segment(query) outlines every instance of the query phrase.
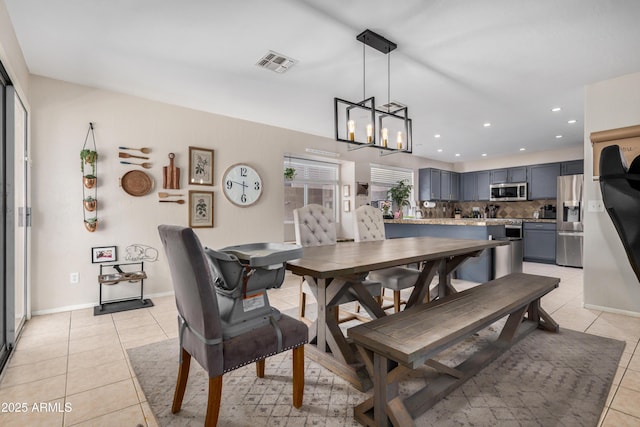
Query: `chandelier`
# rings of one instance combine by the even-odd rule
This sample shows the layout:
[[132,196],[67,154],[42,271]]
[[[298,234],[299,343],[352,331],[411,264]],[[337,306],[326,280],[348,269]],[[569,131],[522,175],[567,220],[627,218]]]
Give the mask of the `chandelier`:
[[[367,147],[374,147],[380,149],[380,155],[391,154],[401,152],[412,153],[412,137],[411,120],[408,116],[408,107],[402,104],[390,101],[390,52],[396,49],[397,45],[378,34],[367,29],[355,38],[363,44],[363,101],[353,102],[334,97],[335,125],[335,133],[337,141],[348,143],[351,150]],[[373,48],[387,56],[387,103],[377,107],[375,97],[366,98],[366,69],[365,50],[366,46]]]

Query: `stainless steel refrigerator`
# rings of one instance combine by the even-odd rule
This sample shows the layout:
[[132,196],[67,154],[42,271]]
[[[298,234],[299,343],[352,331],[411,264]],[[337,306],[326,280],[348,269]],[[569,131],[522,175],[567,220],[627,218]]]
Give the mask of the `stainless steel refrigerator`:
[[556,264],[564,266],[583,267],[583,220],[584,210],[583,187],[583,174],[577,175],[559,176],[557,179],[557,217],[556,260]]

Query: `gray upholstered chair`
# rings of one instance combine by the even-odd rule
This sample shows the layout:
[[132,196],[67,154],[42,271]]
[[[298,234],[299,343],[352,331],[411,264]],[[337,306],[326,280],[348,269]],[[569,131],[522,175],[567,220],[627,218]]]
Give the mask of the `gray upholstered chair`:
[[180,327],[180,361],[178,375],[172,408],[172,414],[180,411],[187,383],[191,356],[207,371],[209,378],[207,411],[205,421],[205,426],[215,426],[218,418],[222,389],[222,378],[223,374],[256,361],[257,376],[264,376],[264,358],[293,348],[293,406],[298,407],[302,406],[304,382],[304,345],[308,339],[308,328],[304,323],[285,315],[275,322],[276,326],[269,324],[231,338],[224,339],[219,313],[217,298],[214,284],[218,278],[199,240],[192,229],[178,226],[159,225],[159,233],[167,256],[174,288]]
[[[294,210],[294,219],[296,243],[304,247],[333,245],[337,242],[335,222],[333,218],[333,212],[329,209],[317,204],[310,204],[301,208]],[[300,299],[299,314],[300,318],[305,318],[306,299],[306,295],[314,295],[306,281],[301,279],[300,286]],[[375,297],[380,297],[381,291],[381,283],[370,280],[367,280],[363,277],[361,281],[367,290]],[[356,293],[350,289],[350,292],[345,294],[339,302],[341,304],[357,301]],[[351,320],[360,316],[351,314],[344,319],[336,319],[340,321]]]
[[[400,312],[400,307],[403,302],[400,297],[400,291],[413,286],[418,278],[420,271],[413,268],[398,266],[372,271],[368,275],[369,280],[380,282],[383,288],[382,293],[384,299],[384,288],[390,288],[393,292],[393,305],[395,312]],[[381,240],[386,239],[383,216],[381,211],[369,205],[365,205],[355,209],[355,224],[354,231],[355,241],[362,242]]]

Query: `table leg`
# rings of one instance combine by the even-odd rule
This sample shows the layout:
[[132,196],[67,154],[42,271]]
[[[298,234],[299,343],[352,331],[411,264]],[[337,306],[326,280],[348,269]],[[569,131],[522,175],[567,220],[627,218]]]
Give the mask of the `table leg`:
[[[327,330],[326,326],[327,322],[326,297],[327,299],[326,290],[327,283],[326,279],[316,279],[317,291],[317,320],[316,324],[317,328],[317,346],[320,351],[326,351],[327,346],[327,342],[326,338]],[[312,287],[314,285],[309,282]]]
[[424,263],[424,266],[417,280],[413,290],[406,304],[405,309],[413,306],[413,305],[422,303],[429,291],[429,287],[433,278],[438,270],[439,260],[434,261],[429,261]]

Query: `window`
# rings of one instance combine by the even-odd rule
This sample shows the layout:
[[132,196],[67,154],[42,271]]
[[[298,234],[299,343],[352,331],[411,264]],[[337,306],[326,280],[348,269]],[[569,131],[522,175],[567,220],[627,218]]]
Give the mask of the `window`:
[[285,223],[293,223],[293,211],[309,204],[318,204],[332,210],[337,221],[336,200],[339,176],[339,165],[325,162],[294,158],[287,157],[284,162],[284,168],[295,168],[295,174],[292,180],[285,179],[284,185]]
[[[378,201],[385,200],[389,200],[387,193],[390,188],[395,185],[398,181],[407,180],[410,185],[414,186],[414,173],[412,169],[397,168],[395,167],[371,164],[370,175],[370,179],[371,183],[370,187],[371,205],[377,207]],[[414,200],[414,190],[413,190],[409,200]]]

